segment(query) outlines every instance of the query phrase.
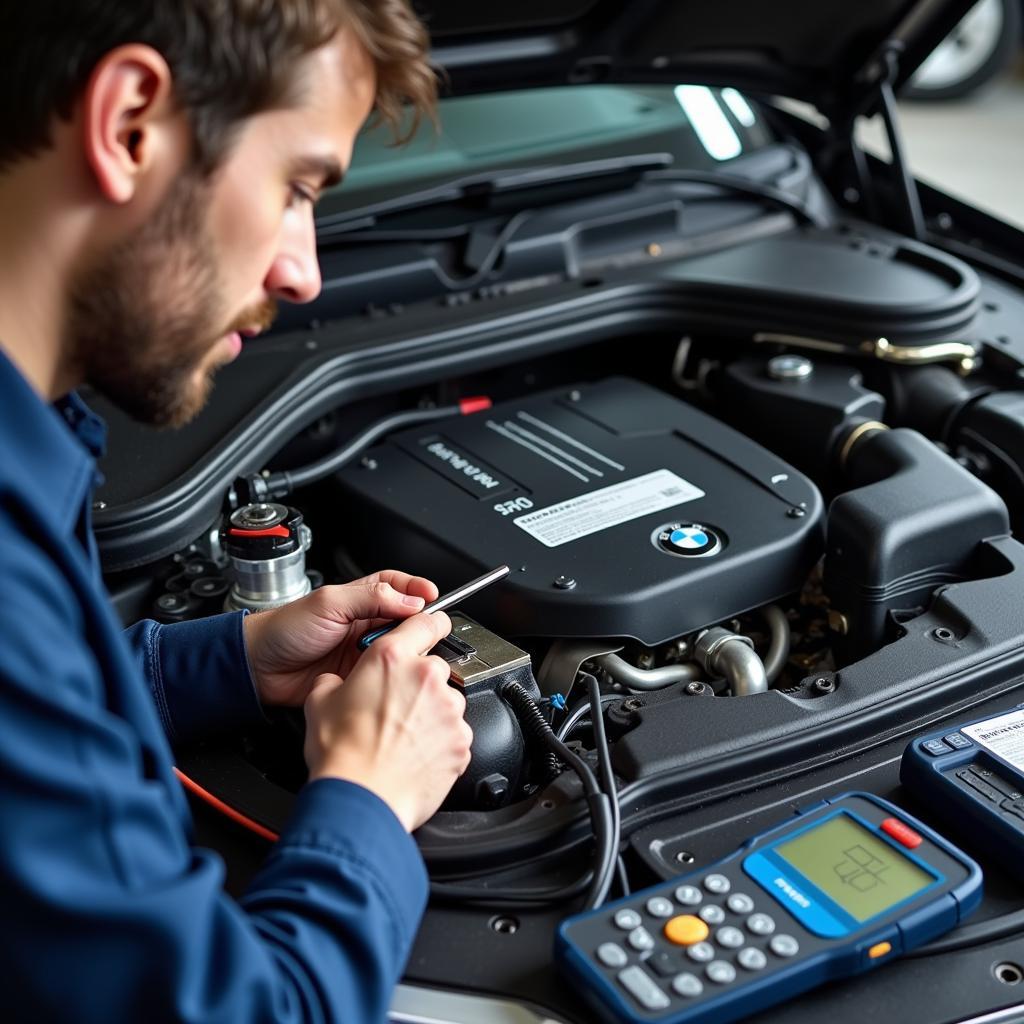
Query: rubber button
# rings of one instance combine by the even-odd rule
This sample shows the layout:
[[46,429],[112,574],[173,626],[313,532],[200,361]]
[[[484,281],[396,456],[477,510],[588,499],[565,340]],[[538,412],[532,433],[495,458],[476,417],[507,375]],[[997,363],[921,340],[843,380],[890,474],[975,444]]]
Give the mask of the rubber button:
[[650,933],[643,927],[637,927],[627,936],[627,942],[632,948],[638,952],[645,952],[654,948],[654,940]]
[[649,975],[645,973],[641,967],[634,965],[620,972],[617,977],[620,983],[637,1001],[644,1008],[648,1010],[660,1010],[668,1008],[671,1004],[670,1000]]
[[631,931],[642,923],[641,917],[636,911],[629,908],[624,908],[617,911],[614,916],[614,922],[617,927],[625,931]]
[[716,926],[722,924],[725,919],[725,914],[721,907],[711,904],[701,907],[698,913],[701,919],[710,925]]
[[868,949],[867,954],[869,959],[877,959],[886,955],[892,951],[892,947],[891,943],[887,941],[883,941],[876,944]]
[[661,918],[670,918],[676,909],[670,899],[659,896],[649,898],[646,904],[647,911],[651,916]]
[[921,845],[923,838],[902,822],[895,818],[886,818],[881,825],[882,830],[907,848],[913,849]]
[[950,752],[953,749],[941,739],[936,738],[924,742],[921,746],[924,751],[933,756],[940,756]]
[[714,947],[709,942],[700,942],[689,947],[686,955],[695,962],[702,963],[706,963],[712,961],[716,955]]
[[721,874],[714,873],[706,876],[703,882],[705,889],[710,892],[717,895],[728,893],[731,887],[731,883],[727,877]]
[[683,946],[692,946],[697,943],[703,942],[709,936],[709,929],[707,923],[692,915],[679,915],[666,922],[664,929],[664,935],[672,943]]
[[678,886],[675,891],[675,897],[678,902],[685,906],[699,906],[703,900],[703,895],[699,889],[692,885],[686,885]]
[[731,963],[724,961],[715,961],[706,966],[706,974],[709,979],[717,984],[728,984],[735,980],[736,976],[736,971]]
[[942,738],[948,745],[955,749],[966,749],[973,745],[970,739],[959,732],[954,732]]
[[621,968],[626,966],[628,962],[628,956],[624,950],[616,944],[612,942],[606,942],[597,948],[596,955],[599,961],[606,966],[613,968]]
[[681,997],[688,998],[692,998],[700,995],[703,990],[703,984],[696,976],[690,973],[681,973],[675,977],[672,983],[672,988],[675,993]]
[[738,914],[750,914],[754,909],[754,903],[751,897],[743,893],[734,893],[728,897],[726,902],[729,910]]

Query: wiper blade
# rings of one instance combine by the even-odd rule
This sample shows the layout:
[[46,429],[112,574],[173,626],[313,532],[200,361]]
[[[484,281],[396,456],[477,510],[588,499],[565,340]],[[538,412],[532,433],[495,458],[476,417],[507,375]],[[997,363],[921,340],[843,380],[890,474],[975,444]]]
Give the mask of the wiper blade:
[[485,207],[494,197],[534,189],[546,189],[559,185],[573,184],[575,199],[584,194],[581,183],[600,184],[603,190],[627,188],[642,181],[649,172],[667,170],[674,160],[668,153],[650,153],[566,164],[537,166],[495,171],[462,177],[448,183],[348,211],[316,218],[317,237],[321,239],[375,228],[383,217],[448,204],[470,204]]

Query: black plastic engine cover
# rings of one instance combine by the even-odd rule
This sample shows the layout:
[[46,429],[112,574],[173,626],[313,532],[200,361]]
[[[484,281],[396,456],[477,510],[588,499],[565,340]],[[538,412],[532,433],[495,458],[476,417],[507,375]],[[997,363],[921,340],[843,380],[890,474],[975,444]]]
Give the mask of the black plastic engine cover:
[[653,645],[797,591],[823,549],[823,501],[812,483],[784,462],[739,433],[672,396],[633,379],[611,378],[594,385],[558,390],[398,433],[337,474],[353,555],[365,566],[394,566],[429,576],[445,589],[505,562],[513,568],[509,578],[465,603],[473,615],[505,635],[573,637],[623,636]]

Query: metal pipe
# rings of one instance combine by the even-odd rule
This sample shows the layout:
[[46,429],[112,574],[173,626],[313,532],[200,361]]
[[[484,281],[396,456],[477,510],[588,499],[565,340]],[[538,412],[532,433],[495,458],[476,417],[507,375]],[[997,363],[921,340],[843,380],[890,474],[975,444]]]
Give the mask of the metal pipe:
[[663,688],[677,682],[686,681],[693,681],[699,678],[701,670],[697,665],[690,663],[663,666],[655,669],[642,669],[632,665],[616,654],[610,653],[592,659],[596,664],[609,673],[614,680],[634,690],[649,691]]
[[764,665],[754,650],[752,640],[719,627],[707,631],[699,637],[695,647],[696,658],[710,674],[726,678],[733,696],[745,696],[768,691],[768,680]]
[[770,644],[764,659],[764,671],[769,683],[774,683],[780,674],[788,659],[791,639],[791,632],[788,620],[784,612],[776,605],[766,605],[760,611],[770,629]]

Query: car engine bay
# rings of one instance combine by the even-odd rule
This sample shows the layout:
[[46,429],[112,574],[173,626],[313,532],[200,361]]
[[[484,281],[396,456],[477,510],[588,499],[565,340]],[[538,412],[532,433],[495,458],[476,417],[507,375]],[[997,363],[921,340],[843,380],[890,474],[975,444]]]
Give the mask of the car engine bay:
[[[126,624],[146,615],[170,623],[234,608],[257,610],[386,566],[426,575],[445,591],[504,561],[510,576],[459,606],[452,635],[439,649],[464,693],[475,737],[472,764],[439,813],[416,834],[433,881],[433,899],[408,970],[409,981],[514,999],[586,1020],[548,966],[551,928],[587,887],[595,851],[584,781],[540,739],[545,728],[597,773],[599,730],[606,739],[618,802],[615,849],[605,888],[665,879],[734,848],[745,830],[851,782],[888,796],[897,791],[898,754],[913,736],[954,717],[1024,701],[1024,547],[1015,537],[1024,515],[1024,292],[1007,276],[839,209],[797,145],[763,149],[721,186],[644,163],[621,170],[628,186],[546,205],[505,239],[499,264],[486,254],[509,214],[478,216],[459,288],[438,288],[451,256],[438,243],[349,245],[337,219],[323,226],[325,295],[310,319],[288,319],[222,373],[211,407],[176,437],[156,436],[95,399],[113,431],[94,517],[111,593]],[[180,751],[179,767],[238,811],[273,832],[304,779],[301,713],[279,711],[253,733]],[[871,983],[895,1014],[928,960],[901,962]],[[1019,898],[1019,880],[994,867],[986,916],[998,920]],[[238,835],[222,839],[235,885],[264,847]],[[849,1019],[815,995],[763,1019]],[[949,997],[959,1006],[998,1005],[1006,990],[987,973],[992,997]],[[939,985],[964,988],[965,954]]]

